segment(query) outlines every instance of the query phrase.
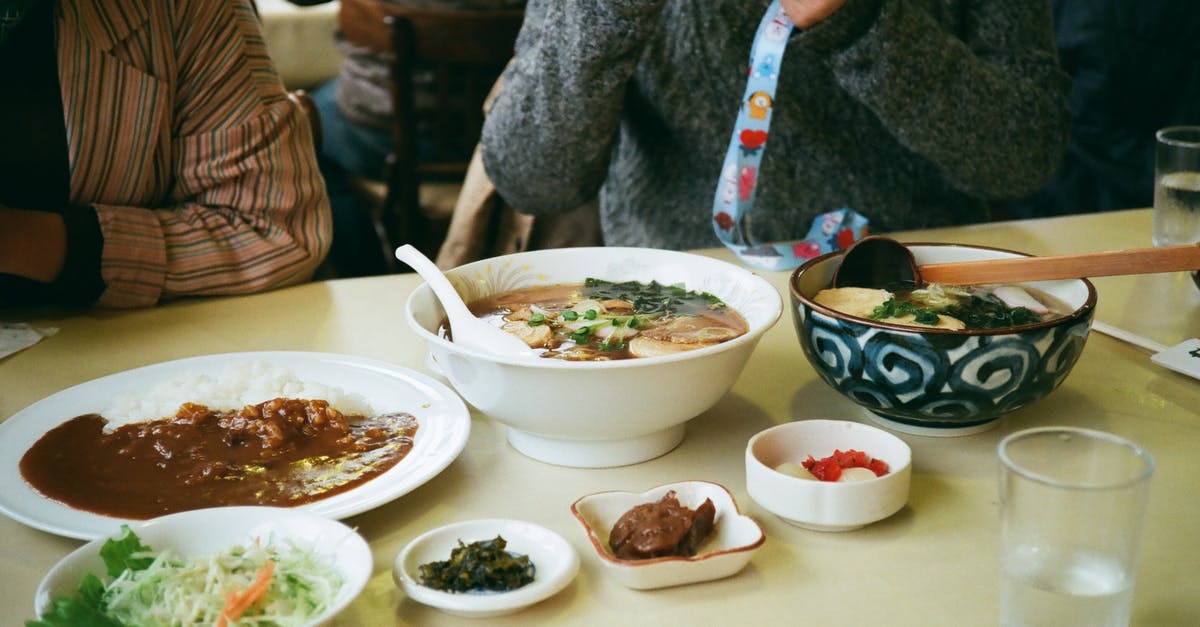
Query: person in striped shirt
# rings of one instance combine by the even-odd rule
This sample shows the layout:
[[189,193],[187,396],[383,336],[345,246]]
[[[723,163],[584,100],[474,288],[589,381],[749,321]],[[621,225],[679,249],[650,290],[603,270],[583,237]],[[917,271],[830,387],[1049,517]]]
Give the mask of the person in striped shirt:
[[55,303],[136,308],[183,296],[250,293],[308,281],[329,250],[333,231],[328,200],[316,163],[311,129],[303,111],[288,98],[266,51],[250,0],[0,0],[0,83],[6,87],[0,102],[0,307]]

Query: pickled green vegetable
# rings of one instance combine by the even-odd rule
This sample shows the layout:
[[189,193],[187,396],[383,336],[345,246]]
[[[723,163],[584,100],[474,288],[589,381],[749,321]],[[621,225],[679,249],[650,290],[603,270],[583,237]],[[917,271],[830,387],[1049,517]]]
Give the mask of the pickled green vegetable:
[[474,590],[507,591],[519,588],[534,581],[535,567],[526,555],[515,555],[505,550],[507,543],[499,534],[495,539],[478,541],[465,545],[460,538],[457,548],[453,549],[449,560],[429,562],[418,567],[419,580],[422,585],[446,592],[465,592]]

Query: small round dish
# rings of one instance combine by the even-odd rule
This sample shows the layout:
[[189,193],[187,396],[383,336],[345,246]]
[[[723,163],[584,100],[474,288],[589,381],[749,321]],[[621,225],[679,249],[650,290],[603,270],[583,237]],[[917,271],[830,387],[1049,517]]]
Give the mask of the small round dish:
[[[686,481],[656,487],[645,492],[609,491],[590,494],[579,499],[571,507],[571,511],[581,524],[605,570],[622,584],[633,589],[654,589],[719,579],[733,575],[742,570],[766,539],[761,527],[750,517],[741,513],[732,495],[722,485],[704,481]],[[696,555],[688,557],[664,557],[639,560],[617,559],[610,548],[609,539],[612,528],[623,515],[637,505],[658,501],[671,490],[682,505],[695,510],[707,499],[711,499],[716,509],[713,532],[700,546]]]
[[[488,618],[513,613],[546,599],[562,590],[574,579],[579,567],[578,554],[562,536],[544,527],[524,521],[504,519],[482,519],[458,522],[433,529],[415,538],[398,554],[393,567],[393,578],[409,597],[416,601],[455,616],[474,618]],[[452,550],[457,547],[460,540],[465,544],[481,540],[494,539],[499,534],[507,543],[506,551],[519,555],[528,555],[536,569],[534,581],[520,588],[505,592],[476,592],[458,593],[444,592],[420,584],[418,570],[421,564],[449,559]]]
[[[880,428],[850,421],[812,419],[786,423],[759,432],[749,440],[745,454],[747,490],[754,501],[786,522],[803,528],[820,531],[851,531],[891,516],[907,504],[911,477],[911,449],[902,439]],[[783,463],[799,464],[810,456],[819,459],[829,456],[836,450],[846,451],[854,449],[887,463],[889,472],[885,475],[861,481],[833,482],[798,478],[776,470]]]
[[[298,509],[257,506],[238,506],[192,510],[127,524],[144,545],[155,551],[171,551],[181,557],[200,557],[217,554],[237,545],[247,545],[255,541],[280,545],[288,543],[311,551],[340,571],[344,579],[342,586],[325,611],[307,624],[324,625],[343,610],[361,593],[372,573],[373,559],[369,545],[359,534],[343,523]],[[85,574],[105,575],[105,565],[99,551],[108,539],[121,537],[124,532],[117,528],[111,534],[88,542],[65,557],[48,572],[35,593],[35,612],[40,615],[50,609],[55,598],[73,595]]]

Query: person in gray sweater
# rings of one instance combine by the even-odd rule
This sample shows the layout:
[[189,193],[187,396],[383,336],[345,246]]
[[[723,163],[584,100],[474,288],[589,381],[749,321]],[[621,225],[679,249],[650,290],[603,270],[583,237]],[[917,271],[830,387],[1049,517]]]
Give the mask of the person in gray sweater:
[[[771,132],[759,175],[752,236],[760,242],[802,239],[816,215],[846,206],[868,217],[872,233],[986,221],[988,205],[1037,190],[1055,170],[1066,148],[1069,118],[1065,96],[1070,82],[1056,60],[1048,2],[1041,0],[783,0],[783,7],[797,24],[780,65]],[[530,0],[515,56],[485,124],[482,141],[484,167],[503,198],[521,212],[545,215],[572,209],[598,196],[605,244],[678,249],[718,246],[712,223],[713,199],[745,85],[751,45],[769,0]],[[795,19],[800,11],[821,4],[830,15]]]

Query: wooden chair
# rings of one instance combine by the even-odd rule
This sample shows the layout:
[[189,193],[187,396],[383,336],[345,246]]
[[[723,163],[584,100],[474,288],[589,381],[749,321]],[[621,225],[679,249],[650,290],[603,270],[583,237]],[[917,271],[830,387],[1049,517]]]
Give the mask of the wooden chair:
[[[524,17],[524,10],[455,10],[414,8],[397,3],[368,0],[341,0],[339,11],[339,32],[347,40],[391,58],[394,151],[390,157],[383,182],[352,176],[347,181],[374,224],[385,259],[396,269],[400,267],[391,253],[399,244],[412,243],[432,258],[452,213],[483,120],[482,106],[487,92],[513,54],[515,41]],[[450,138],[457,138],[467,146],[452,146]]]
[[[484,116],[483,105],[491,87],[511,57],[524,14],[521,9],[486,11],[413,9],[388,4],[392,55],[392,79],[394,151],[388,163],[386,197],[378,217],[388,250],[409,242],[433,258],[444,236],[457,195],[481,132]],[[428,190],[452,186],[435,209],[430,207]],[[427,93],[433,95],[429,102],[422,101]]]

